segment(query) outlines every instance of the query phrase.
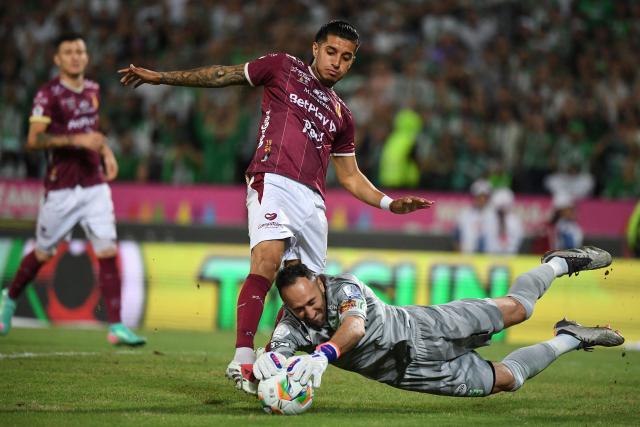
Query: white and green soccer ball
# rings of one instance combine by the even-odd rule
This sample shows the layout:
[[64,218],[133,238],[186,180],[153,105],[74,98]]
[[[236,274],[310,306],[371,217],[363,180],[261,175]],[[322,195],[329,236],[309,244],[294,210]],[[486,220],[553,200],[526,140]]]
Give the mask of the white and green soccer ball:
[[291,376],[284,371],[268,379],[261,381],[258,386],[258,397],[264,411],[271,414],[290,415],[295,415],[303,413],[311,407],[313,396],[313,389],[309,383],[303,387],[298,381],[291,380]]

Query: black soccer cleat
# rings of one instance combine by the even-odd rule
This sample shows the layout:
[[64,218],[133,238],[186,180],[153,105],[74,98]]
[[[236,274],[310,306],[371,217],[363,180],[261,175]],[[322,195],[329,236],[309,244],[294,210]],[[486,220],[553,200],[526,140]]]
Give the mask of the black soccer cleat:
[[609,266],[612,262],[612,257],[607,251],[593,246],[584,246],[580,248],[561,250],[557,250],[546,252],[541,259],[541,263],[546,263],[554,257],[564,258],[568,265],[568,274],[570,276],[584,270],[593,270]]
[[589,327],[583,326],[574,321],[568,320],[565,318],[556,323],[554,327],[554,335],[567,334],[572,336],[580,340],[580,344],[578,350],[582,349],[586,351],[592,351],[594,346],[614,347],[623,344],[625,340],[621,334],[607,326],[601,326]]

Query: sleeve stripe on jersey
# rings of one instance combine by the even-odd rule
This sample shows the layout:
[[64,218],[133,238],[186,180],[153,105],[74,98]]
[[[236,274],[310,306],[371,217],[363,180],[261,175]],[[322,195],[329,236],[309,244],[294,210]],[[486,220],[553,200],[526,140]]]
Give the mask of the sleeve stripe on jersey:
[[32,123],[43,123],[47,124],[51,123],[51,118],[44,116],[32,116],[29,118],[29,122]]
[[253,87],[255,86],[251,80],[249,75],[248,68],[249,63],[247,61],[244,66],[244,71],[245,77],[249,84]]
[[332,156],[355,156],[356,153],[355,152],[352,152],[348,153],[331,153]]

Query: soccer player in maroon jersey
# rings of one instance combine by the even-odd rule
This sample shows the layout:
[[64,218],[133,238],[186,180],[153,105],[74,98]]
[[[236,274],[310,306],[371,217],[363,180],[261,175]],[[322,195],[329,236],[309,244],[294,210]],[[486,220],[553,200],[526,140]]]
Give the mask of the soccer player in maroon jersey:
[[103,134],[99,132],[99,84],[84,77],[88,56],[84,40],[80,34],[65,34],[57,39],[54,60],[60,75],[42,86],[34,98],[27,143],[27,150],[46,150],[48,166],[44,182],[45,194],[38,215],[35,249],[24,257],[10,286],[2,292],[0,304],[0,336],[9,333],[17,299],[37,274],[42,265],[54,255],[57,244],[64,238],[68,236],[75,225],[80,223],[92,245],[99,262],[99,283],[109,323],[108,339],[111,344],[136,346],[144,344],[146,340],[138,336],[121,323],[120,313],[121,303],[121,282],[117,264],[117,252],[115,219],[110,189],[106,182],[116,178],[118,167],[112,151],[107,145]]
[[237,310],[237,336],[235,357],[227,369],[227,376],[235,381],[237,388],[255,394],[255,383],[252,379],[252,365],[255,360],[253,340],[263,308],[264,299],[282,263],[303,262],[314,272],[322,272],[325,268],[328,232],[324,200],[327,165],[331,157],[340,184],[360,200],[370,205],[402,214],[429,207],[433,202],[417,197],[409,196],[393,200],[380,191],[360,172],[355,159],[354,128],[351,111],[331,88],[348,72],[354,61],[359,44],[358,32],[348,22],[332,21],[322,27],[316,35],[312,48],[314,60],[310,66],[294,56],[282,53],[269,54],[247,63],[231,66],[212,65],[186,71],[158,72],[134,66],[119,70],[123,85],[159,84],[214,88],[235,85],[263,86],[262,115],[255,154],[247,170],[247,200],[251,253],[250,272],[239,295]]

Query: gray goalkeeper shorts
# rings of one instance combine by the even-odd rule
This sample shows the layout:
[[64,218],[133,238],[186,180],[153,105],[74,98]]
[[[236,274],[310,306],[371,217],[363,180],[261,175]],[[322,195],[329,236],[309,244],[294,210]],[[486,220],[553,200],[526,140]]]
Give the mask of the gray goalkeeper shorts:
[[395,384],[398,388],[415,391],[442,395],[468,397],[490,395],[495,382],[494,366],[476,353],[474,349],[488,345],[492,335],[503,329],[503,317],[495,303],[489,299],[467,299],[434,306],[415,306],[405,307],[413,317],[417,328],[413,345],[414,354],[401,379]]

